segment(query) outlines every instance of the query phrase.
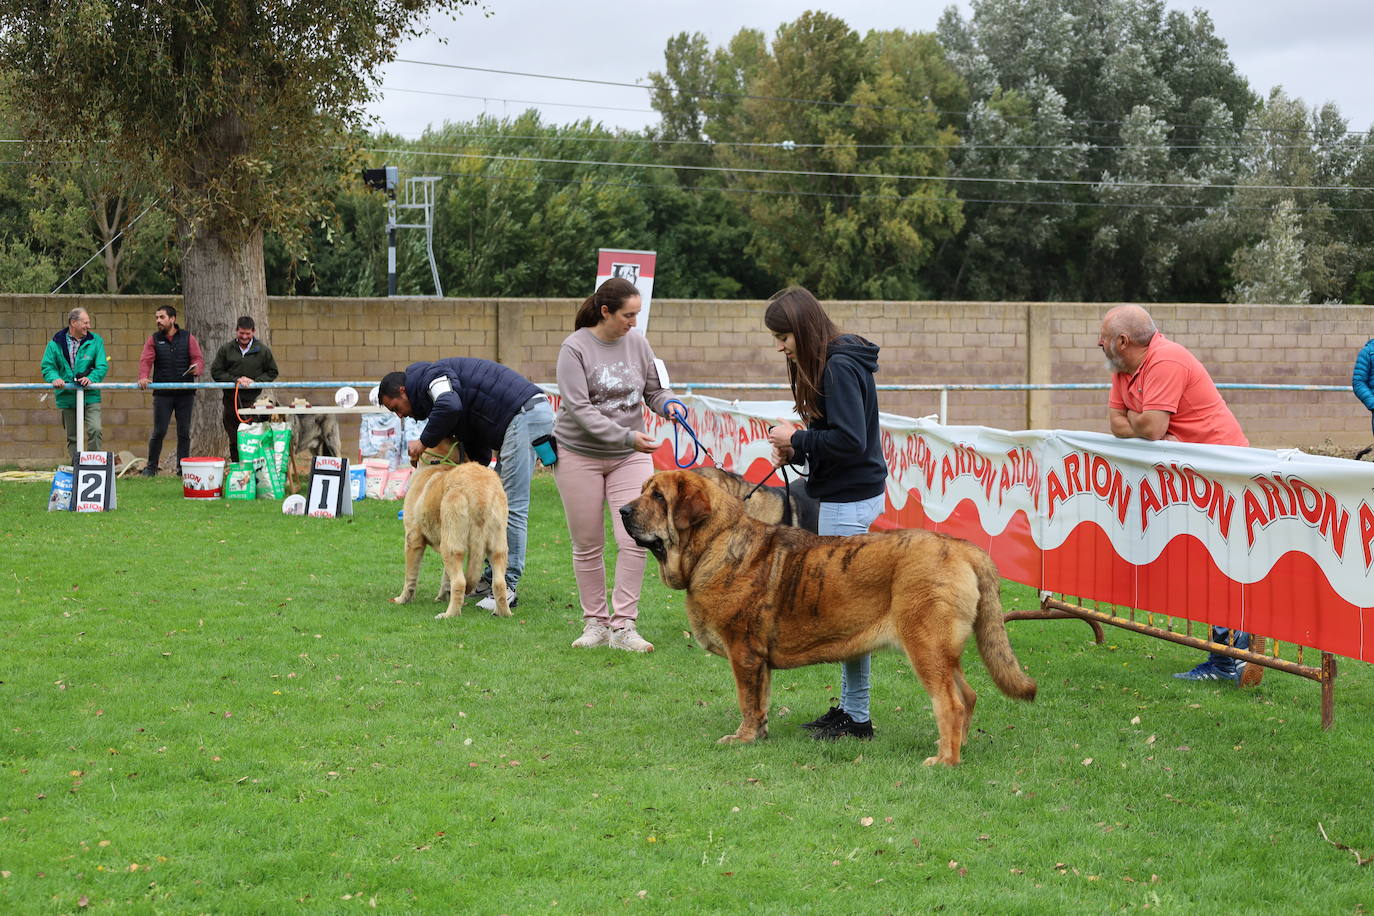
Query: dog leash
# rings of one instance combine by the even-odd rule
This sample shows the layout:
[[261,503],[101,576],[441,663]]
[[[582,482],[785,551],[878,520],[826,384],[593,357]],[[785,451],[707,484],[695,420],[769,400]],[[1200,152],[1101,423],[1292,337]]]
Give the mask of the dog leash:
[[788,478],[785,465],[777,465],[742,498],[746,501],[756,493],[775,473],[779,473],[783,484],[783,513],[782,524],[786,526],[794,525]]
[[[718,464],[709,450],[699,439],[688,422],[688,414],[686,405],[678,399],[671,399],[664,403],[664,415],[673,422],[673,453],[676,466],[680,469],[691,468],[697,464],[702,454],[714,465]],[[691,441],[692,453],[686,463],[679,459],[679,427],[685,432]],[[674,404],[678,411],[672,410]]]
[[[462,463],[463,455],[460,443],[455,440],[453,444],[447,452],[441,452],[431,448],[428,448],[422,453],[422,457],[428,456],[438,459],[430,464],[442,464],[457,465]],[[458,452],[458,460],[454,459],[454,452]]]

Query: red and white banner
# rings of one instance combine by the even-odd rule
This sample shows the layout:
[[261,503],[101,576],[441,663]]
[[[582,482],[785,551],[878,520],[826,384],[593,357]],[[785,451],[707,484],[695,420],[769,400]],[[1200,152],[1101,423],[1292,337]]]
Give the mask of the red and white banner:
[[[1374,465],[1289,451],[1119,439],[1105,434],[1037,430],[1012,432],[981,427],[950,426],[886,414],[881,417],[883,447],[889,468],[887,510],[876,527],[922,527],[973,540],[991,553],[1004,577],[1051,592],[1240,629],[1366,661],[1374,657]],[[688,395],[689,421],[716,463],[757,481],[770,470],[766,430],[773,421],[795,418],[789,402],[733,402]],[[646,429],[664,441],[655,457],[659,467],[673,467],[673,424],[650,415]],[[684,436],[679,432],[678,458],[692,457]]]
[[637,331],[647,334],[652,296],[656,259],[656,253],[651,251],[599,249],[597,273],[595,288],[614,276],[626,279],[639,290],[642,300],[642,306],[637,323]]

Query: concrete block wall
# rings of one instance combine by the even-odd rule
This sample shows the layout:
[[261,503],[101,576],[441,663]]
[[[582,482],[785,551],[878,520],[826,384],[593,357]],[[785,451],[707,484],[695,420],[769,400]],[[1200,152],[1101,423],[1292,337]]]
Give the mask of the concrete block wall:
[[[417,360],[462,355],[498,359],[537,381],[553,381],[558,348],[571,329],[578,300],[271,298],[268,342],[286,380],[372,379]],[[879,382],[887,384],[1101,382],[1108,378],[1095,342],[1104,304],[948,302],[832,302],[826,308],[841,328],[868,337],[881,345]],[[1348,385],[1355,353],[1374,332],[1374,308],[1363,306],[1289,307],[1170,304],[1149,307],[1163,331],[1198,354],[1217,381]],[[686,382],[786,382],[785,366],[762,322],[763,303],[751,301],[658,300],[652,304],[649,338],[679,387]],[[0,382],[42,381],[37,368],[44,345],[76,304],[88,309],[112,359],[108,381],[135,381],[139,354],[158,304],[182,305],[177,297],[39,296],[0,295]],[[1225,392],[1253,444],[1276,447],[1333,442],[1347,446],[1371,441],[1368,413],[1348,392]],[[1105,429],[1105,391],[1062,392],[952,392],[949,422],[1009,428]],[[50,392],[0,392],[0,464],[53,465],[63,453],[63,434]],[[151,423],[151,394],[137,391],[106,392],[103,421],[107,448],[144,454]],[[880,405],[888,412],[917,416],[936,412],[940,400],[934,392],[881,392]],[[714,396],[786,400],[787,393],[708,391]],[[356,421],[346,421],[343,431],[346,448],[356,445]],[[208,361],[222,341],[201,340]],[[321,394],[280,388],[283,396]]]

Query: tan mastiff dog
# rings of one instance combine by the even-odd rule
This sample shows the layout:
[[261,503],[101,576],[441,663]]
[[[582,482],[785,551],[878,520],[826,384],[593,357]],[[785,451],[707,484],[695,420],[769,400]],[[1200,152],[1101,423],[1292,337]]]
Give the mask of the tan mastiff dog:
[[924,763],[957,765],[976,698],[961,669],[961,653],[971,634],[995,683],[1007,696],[1032,701],[1037,684],[1022,671],[1006,634],[1000,603],[1000,577],[988,554],[966,541],[918,529],[843,537],[822,537],[795,528],[766,525],[748,517],[740,500],[700,475],[680,470],[655,473],[644,485],[641,495],[620,510],[628,534],[657,557],[664,584],[687,592],[686,611],[694,637],[707,650],[730,660],[743,719],[737,731],[720,739],[721,744],[766,737],[771,670],[845,660],[887,646],[902,648],[931,698],[939,732],[938,752]]
[[[457,464],[424,465],[412,474],[403,507],[405,534],[405,578],[402,593],[391,600],[397,604],[409,603],[415,594],[420,565],[426,547],[433,547],[442,557],[444,573],[436,600],[450,599],[447,610],[436,615],[436,620],[459,615],[468,585],[477,583],[485,560],[490,562],[494,582],[504,583],[508,557],[506,534],[508,506],[498,475],[491,468],[471,462]],[[495,616],[510,617],[506,588],[494,588]]]

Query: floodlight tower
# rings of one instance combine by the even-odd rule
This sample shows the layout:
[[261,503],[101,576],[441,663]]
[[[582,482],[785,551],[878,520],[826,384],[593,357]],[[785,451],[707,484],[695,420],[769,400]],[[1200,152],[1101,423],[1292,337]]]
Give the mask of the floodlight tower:
[[[433,232],[435,193],[434,186],[440,178],[435,176],[407,178],[402,202],[398,203],[396,191],[399,183],[398,167],[386,166],[380,168],[364,169],[361,174],[364,182],[369,188],[386,191],[387,197],[388,267],[388,297],[395,297],[397,289],[396,233],[398,229],[424,229],[426,234],[426,246],[436,297],[443,296],[433,248]],[[423,223],[398,223],[398,210],[420,210],[423,214]]]

